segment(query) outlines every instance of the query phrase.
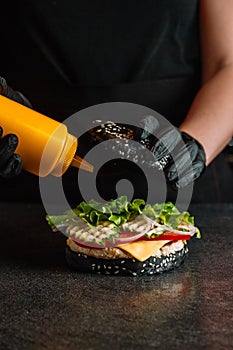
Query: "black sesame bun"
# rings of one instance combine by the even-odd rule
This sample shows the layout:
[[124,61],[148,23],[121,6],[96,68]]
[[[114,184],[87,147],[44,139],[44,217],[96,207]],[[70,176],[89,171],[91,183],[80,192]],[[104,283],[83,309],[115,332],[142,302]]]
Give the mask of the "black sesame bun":
[[188,252],[188,248],[186,242],[181,240],[177,241],[172,241],[166,244],[158,250],[150,257],[144,261],[140,261],[136,259],[128,253],[118,248],[111,248],[95,249],[83,247],[76,244],[73,240],[68,238],[66,248],[66,259],[69,266],[76,271],[94,274],[136,276],[140,276],[153,275],[169,271],[180,266],[184,260],[186,255]]

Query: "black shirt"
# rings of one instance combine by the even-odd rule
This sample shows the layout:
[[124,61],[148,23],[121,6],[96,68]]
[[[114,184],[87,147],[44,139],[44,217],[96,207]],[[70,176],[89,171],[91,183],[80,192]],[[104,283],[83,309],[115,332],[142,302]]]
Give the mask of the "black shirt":
[[23,91],[32,101],[36,109],[41,109],[53,113],[58,110],[66,115],[84,107],[97,103],[112,101],[123,101],[139,103],[158,110],[177,124],[186,112],[198,87],[200,72],[198,24],[198,0],[188,0],[105,1],[81,1],[45,0],[35,1],[25,0],[20,2],[7,4],[2,14],[3,26],[5,30],[1,31],[1,44],[3,53],[0,63],[0,73],[16,88]]

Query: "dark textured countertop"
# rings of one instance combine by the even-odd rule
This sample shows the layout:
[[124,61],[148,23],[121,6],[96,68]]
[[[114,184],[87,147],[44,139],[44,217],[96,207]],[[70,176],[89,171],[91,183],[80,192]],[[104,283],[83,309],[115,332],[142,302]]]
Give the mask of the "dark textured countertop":
[[192,205],[189,211],[196,216],[196,222],[202,230],[202,240],[194,239],[190,242],[190,253],[182,267],[166,274],[150,277],[136,277],[94,276],[76,273],[67,267],[64,257],[64,247],[65,237],[51,232],[45,221],[45,212],[40,204],[19,204],[1,203],[0,208],[0,235],[1,239],[0,250],[0,349],[119,349],[203,349],[218,350],[233,349],[233,291],[232,248],[233,204],[215,204]]

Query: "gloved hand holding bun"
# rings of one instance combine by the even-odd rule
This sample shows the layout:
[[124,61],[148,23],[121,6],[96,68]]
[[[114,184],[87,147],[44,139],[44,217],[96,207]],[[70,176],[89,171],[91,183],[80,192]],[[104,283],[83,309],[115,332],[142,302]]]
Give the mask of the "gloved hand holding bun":
[[183,132],[171,125],[163,127],[159,127],[156,118],[149,116],[142,120],[141,124],[142,128],[142,132],[139,134],[138,141],[146,145],[151,151],[155,161],[150,162],[149,165],[164,171],[168,183],[174,188],[183,188],[197,179],[204,171],[206,167],[206,159],[205,152],[201,144],[194,138],[187,133]]
[[[164,172],[168,185],[174,189],[183,188],[197,179],[204,171],[206,167],[206,158],[204,150],[201,144],[195,139],[186,133],[180,131],[170,124],[160,125],[159,121],[154,116],[148,116],[142,119],[139,127],[126,124],[108,122],[96,128],[90,130],[91,137],[99,142],[112,139],[111,148],[115,152],[118,157],[145,164],[149,168],[154,168]],[[136,141],[127,143],[126,139]],[[149,155],[145,152],[145,148],[149,150]]]

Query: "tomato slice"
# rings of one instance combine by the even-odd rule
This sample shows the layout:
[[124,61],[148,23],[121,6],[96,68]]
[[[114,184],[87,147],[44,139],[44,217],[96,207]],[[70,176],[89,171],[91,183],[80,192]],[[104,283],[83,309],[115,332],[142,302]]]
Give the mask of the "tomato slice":
[[137,241],[142,240],[150,241],[163,240],[190,240],[191,236],[188,234],[178,234],[171,232],[166,232],[161,235],[157,237],[153,238],[148,238],[144,236],[139,238]]

